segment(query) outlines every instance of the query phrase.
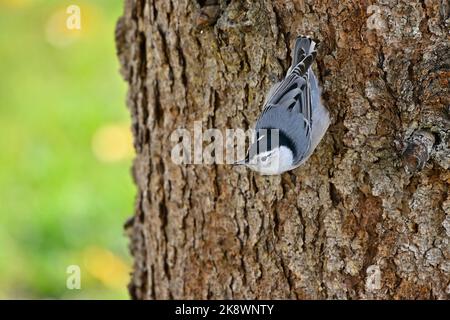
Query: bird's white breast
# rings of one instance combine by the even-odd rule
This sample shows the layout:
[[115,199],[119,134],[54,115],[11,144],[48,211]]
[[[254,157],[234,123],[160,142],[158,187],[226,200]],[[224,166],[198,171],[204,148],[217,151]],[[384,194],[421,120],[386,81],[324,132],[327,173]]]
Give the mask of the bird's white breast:
[[293,165],[293,154],[290,149],[284,146],[280,146],[279,148],[276,148],[271,162],[266,166],[260,166],[254,169],[264,175],[277,175],[282,173],[291,169]]

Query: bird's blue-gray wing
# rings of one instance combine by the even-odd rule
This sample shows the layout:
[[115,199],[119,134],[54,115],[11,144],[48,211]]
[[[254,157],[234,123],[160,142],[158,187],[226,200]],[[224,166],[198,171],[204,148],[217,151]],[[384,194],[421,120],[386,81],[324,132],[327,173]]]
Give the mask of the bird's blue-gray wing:
[[[277,142],[280,145],[284,145],[290,148],[293,152],[294,159],[294,164],[302,160],[303,156],[308,153],[310,145],[310,138],[308,135],[308,131],[304,125],[305,119],[301,113],[293,112],[286,108],[275,105],[269,105],[256,123],[256,131],[259,132],[263,129],[278,129],[278,140],[270,143],[272,146],[276,146]],[[272,133],[271,138],[277,137]]]
[[276,87],[272,89],[270,94],[266,101],[266,106],[256,124],[256,130],[271,128],[282,130],[285,135],[295,144],[296,148],[294,156],[294,162],[300,161],[304,155],[308,152],[310,146],[311,132],[312,103],[311,100],[311,87],[309,83],[309,68],[312,62],[312,58],[309,54],[310,58],[306,58],[291,70],[284,80],[279,83]]

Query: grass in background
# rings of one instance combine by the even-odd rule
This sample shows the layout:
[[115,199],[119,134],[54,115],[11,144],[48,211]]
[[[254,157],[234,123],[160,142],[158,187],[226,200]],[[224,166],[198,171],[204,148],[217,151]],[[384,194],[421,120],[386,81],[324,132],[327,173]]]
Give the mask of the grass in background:
[[[94,298],[128,298],[126,287],[130,265],[126,239],[123,233],[122,223],[132,214],[134,191],[129,171],[133,155],[129,130],[128,113],[124,105],[126,88],[119,75],[114,43],[114,25],[122,10],[123,0],[70,1],[56,0],[0,0],[0,248],[0,298]],[[70,265],[79,265],[81,269],[81,290],[67,290],[66,285],[66,268]],[[81,9],[81,30],[67,30],[66,25],[66,7],[77,4]]]

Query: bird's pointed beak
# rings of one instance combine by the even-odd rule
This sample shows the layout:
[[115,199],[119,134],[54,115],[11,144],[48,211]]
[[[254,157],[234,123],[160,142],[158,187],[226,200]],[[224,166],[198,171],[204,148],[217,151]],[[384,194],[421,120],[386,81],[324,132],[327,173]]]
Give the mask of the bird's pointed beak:
[[242,160],[237,161],[233,164],[236,165],[245,165],[249,163],[249,155],[248,155]]

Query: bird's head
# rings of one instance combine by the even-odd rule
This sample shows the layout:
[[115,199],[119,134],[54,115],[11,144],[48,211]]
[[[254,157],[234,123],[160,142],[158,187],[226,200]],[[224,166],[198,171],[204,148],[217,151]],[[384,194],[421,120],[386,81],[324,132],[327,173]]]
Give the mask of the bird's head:
[[244,165],[264,175],[276,175],[291,169],[293,165],[293,152],[287,147],[278,143],[278,136],[274,137],[274,129],[266,130],[268,129],[262,129],[257,131],[254,140],[250,146],[245,159],[237,162],[238,165]]

